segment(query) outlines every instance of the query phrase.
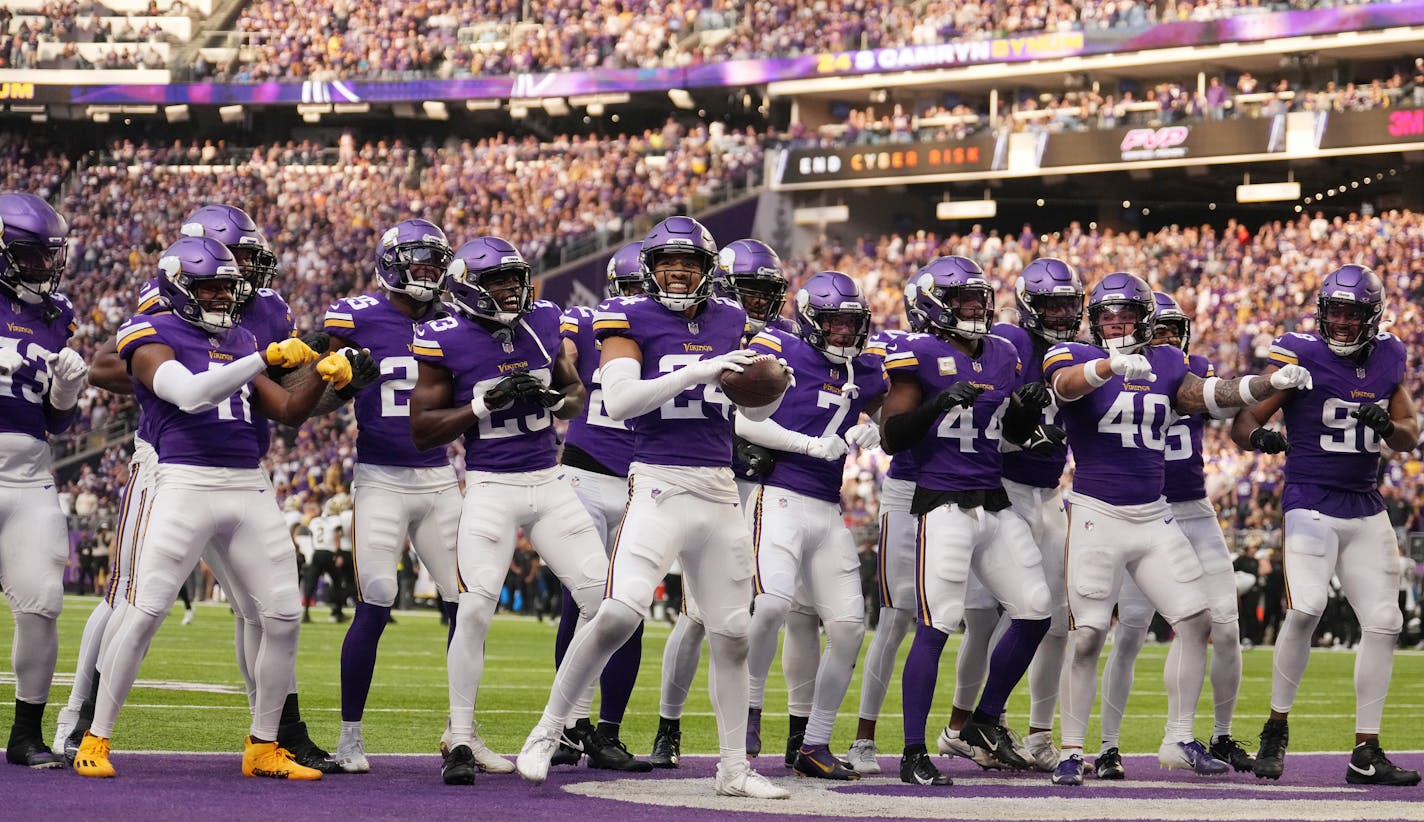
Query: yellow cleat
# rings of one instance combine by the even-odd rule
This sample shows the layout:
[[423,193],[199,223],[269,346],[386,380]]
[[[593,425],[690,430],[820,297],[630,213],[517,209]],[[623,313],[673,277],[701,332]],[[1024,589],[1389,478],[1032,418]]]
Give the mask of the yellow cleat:
[[303,766],[296,762],[290,753],[275,742],[258,743],[249,735],[246,740],[242,766],[243,776],[308,781],[321,779],[323,775],[321,771]]
[[95,778],[112,778],[116,776],[116,772],[109,760],[110,742],[109,738],[97,737],[86,730],[74,759],[73,768],[80,776]]

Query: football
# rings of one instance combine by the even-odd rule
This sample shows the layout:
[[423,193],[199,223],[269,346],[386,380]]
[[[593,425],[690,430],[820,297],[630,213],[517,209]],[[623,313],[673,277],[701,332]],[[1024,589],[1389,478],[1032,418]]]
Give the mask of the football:
[[735,405],[746,407],[758,407],[768,405],[783,395],[789,384],[789,377],[784,366],[773,357],[763,356],[746,366],[743,372],[724,371],[720,378],[720,388]]

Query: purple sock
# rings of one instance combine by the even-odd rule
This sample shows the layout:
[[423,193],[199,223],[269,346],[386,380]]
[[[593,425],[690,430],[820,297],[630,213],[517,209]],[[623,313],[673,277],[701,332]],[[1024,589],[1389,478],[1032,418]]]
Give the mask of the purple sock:
[[446,615],[448,624],[447,643],[447,653],[455,632],[459,607],[458,602],[450,602],[442,601],[441,606]]
[[948,635],[928,625],[921,624],[917,627],[902,675],[902,688],[904,743],[906,747],[925,744],[926,727],[934,696],[940,660]]
[[632,636],[611,656],[600,677],[600,702],[599,717],[601,722],[617,725],[621,723],[634,687],[641,662],[642,650],[643,624],[639,624]]
[[561,612],[556,634],[554,650],[555,668],[559,668],[576,630],[579,617],[579,611],[571,591],[565,586],[561,586]]
[[1050,628],[1050,619],[1038,620],[1013,619],[991,655],[989,668],[977,710],[989,716],[998,717],[1003,715],[1006,702],[1010,694],[1029,668],[1040,642]]
[[353,722],[361,720],[372,682],[376,661],[378,644],[388,620],[391,608],[361,602],[356,605],[355,615],[347,632],[342,647],[340,661],[341,693],[341,720]]

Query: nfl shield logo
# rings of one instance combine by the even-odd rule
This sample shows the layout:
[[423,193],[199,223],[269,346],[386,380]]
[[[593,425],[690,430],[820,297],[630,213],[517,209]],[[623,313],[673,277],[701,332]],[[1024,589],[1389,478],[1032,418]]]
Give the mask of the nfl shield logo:
[[974,372],[982,372],[983,368],[982,363],[976,361],[972,365]]
[[699,334],[699,327],[697,323],[689,321],[688,324],[688,329],[691,334],[695,335]]
[[1362,380],[1366,378],[1366,369],[1362,367],[1358,367],[1356,370],[1357,379]]
[[503,351],[506,353],[513,353],[515,349],[513,342],[509,340],[505,340],[502,345]]

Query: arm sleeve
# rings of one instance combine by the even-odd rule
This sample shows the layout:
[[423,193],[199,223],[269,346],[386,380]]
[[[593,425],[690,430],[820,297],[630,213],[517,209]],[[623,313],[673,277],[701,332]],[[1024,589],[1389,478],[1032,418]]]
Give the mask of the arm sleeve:
[[752,421],[757,422],[767,420],[772,416],[779,407],[785,395],[785,393],[771,403],[763,406],[749,407],[737,406],[739,416],[743,416]]
[[737,435],[754,444],[776,451],[807,454],[815,438],[785,428],[771,419],[754,420],[739,412],[735,419],[735,431]]
[[169,360],[160,365],[154,374],[152,390],[160,398],[175,405],[186,413],[197,413],[212,409],[266,369],[266,364],[259,353],[253,353],[226,365],[200,374],[194,374],[176,360]]
[[620,357],[601,367],[604,407],[611,419],[621,421],[638,417],[655,410],[697,382],[697,372],[691,367],[681,368],[653,379],[641,379],[640,363],[630,357]]
[[910,449],[928,433],[942,413],[936,404],[937,394],[923,401],[921,405],[913,410],[884,421],[882,425],[882,445],[888,453],[896,453]]

